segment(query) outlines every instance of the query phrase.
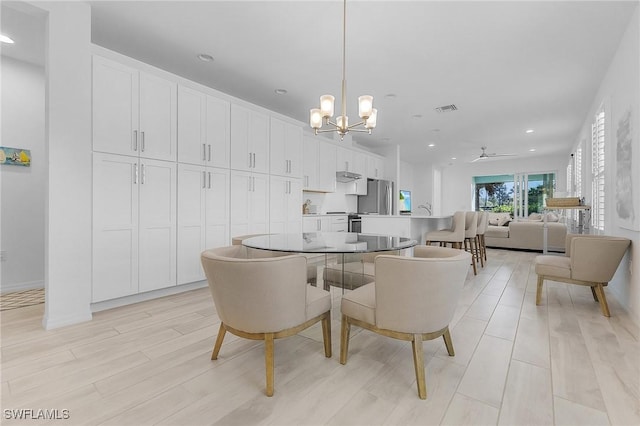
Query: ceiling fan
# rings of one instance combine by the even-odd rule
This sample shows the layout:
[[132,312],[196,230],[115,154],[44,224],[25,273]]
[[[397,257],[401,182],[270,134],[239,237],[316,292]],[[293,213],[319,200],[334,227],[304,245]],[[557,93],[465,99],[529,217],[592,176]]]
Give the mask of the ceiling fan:
[[490,158],[503,157],[508,157],[517,155],[515,154],[500,154],[492,153],[490,154],[486,153],[487,146],[483,146],[484,147],[481,147],[482,152],[479,156],[479,157],[475,158],[472,162],[475,162],[481,160],[485,160]]

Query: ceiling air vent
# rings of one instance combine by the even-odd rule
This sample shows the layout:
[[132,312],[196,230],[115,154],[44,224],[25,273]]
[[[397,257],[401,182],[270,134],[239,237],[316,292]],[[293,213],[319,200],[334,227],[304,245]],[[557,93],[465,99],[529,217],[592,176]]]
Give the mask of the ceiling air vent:
[[441,106],[434,109],[439,113],[455,111],[458,109],[455,104],[451,104],[449,105]]

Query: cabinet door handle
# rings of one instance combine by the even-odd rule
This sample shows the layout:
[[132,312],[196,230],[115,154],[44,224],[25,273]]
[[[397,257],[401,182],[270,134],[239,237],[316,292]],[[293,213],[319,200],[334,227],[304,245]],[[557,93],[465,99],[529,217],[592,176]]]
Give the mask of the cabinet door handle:
[[144,152],[145,150],[145,133],[143,130],[141,133],[141,152]]
[[208,160],[210,163],[211,159],[211,144],[209,144],[208,147]]
[[144,184],[145,182],[145,168],[143,162],[140,166],[141,174],[141,184]]
[[133,150],[136,151],[137,151],[138,145],[138,132],[139,131],[135,130],[133,132]]
[[203,189],[206,188],[206,172],[204,171],[202,171],[202,187]]
[[134,165],[134,170],[133,183],[136,184],[138,183],[138,165],[136,162]]
[[247,154],[249,155],[249,163],[248,167],[251,168],[252,168],[252,153]]
[[208,172],[208,188],[211,189],[211,172]]
[[202,146],[203,149],[202,154],[203,154],[202,159],[204,161],[206,161],[206,144],[203,143]]
[[256,155],[257,154],[253,153],[253,168],[256,168]]

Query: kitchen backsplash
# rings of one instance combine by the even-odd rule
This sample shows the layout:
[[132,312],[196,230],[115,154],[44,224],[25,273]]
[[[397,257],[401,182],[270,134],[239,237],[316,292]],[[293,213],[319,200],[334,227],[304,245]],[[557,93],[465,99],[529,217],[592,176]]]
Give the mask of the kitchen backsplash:
[[343,211],[348,213],[357,211],[357,195],[346,195],[342,184],[338,183],[336,192],[332,193],[303,192],[303,204],[306,200],[310,200],[312,206],[317,206],[317,213],[322,214],[328,212],[332,212]]

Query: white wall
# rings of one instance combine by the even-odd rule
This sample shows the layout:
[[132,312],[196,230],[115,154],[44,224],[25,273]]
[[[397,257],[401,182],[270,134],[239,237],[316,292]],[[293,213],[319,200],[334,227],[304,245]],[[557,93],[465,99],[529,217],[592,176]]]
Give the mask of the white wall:
[[450,214],[459,210],[470,210],[473,202],[473,176],[510,174],[522,172],[527,173],[556,172],[556,186],[559,191],[566,191],[566,167],[569,153],[565,156],[547,156],[507,159],[488,160],[474,163],[459,163],[442,168],[442,214]]
[[3,56],[1,64],[2,88],[2,125],[0,146],[30,149],[32,158],[30,167],[6,165],[0,166],[2,228],[0,246],[7,259],[3,262],[0,280],[0,291],[4,292],[44,287],[44,255],[45,219],[44,208],[47,161],[45,154],[45,89],[44,68]]
[[606,193],[605,204],[605,234],[625,237],[632,240],[632,247],[623,260],[614,278],[608,288],[608,292],[614,294],[616,299],[631,313],[639,324],[640,320],[640,229],[632,230],[621,227],[616,211],[616,132],[619,121],[623,114],[630,109],[632,113],[633,160],[633,194],[635,198],[636,216],[640,215],[638,197],[640,197],[640,141],[640,72],[640,5],[636,8],[611,64],[586,117],[580,133],[575,139],[575,146],[585,139],[587,145],[583,147],[583,194],[587,199],[591,199],[590,153],[591,125],[595,112],[603,105],[605,110],[605,185]]

